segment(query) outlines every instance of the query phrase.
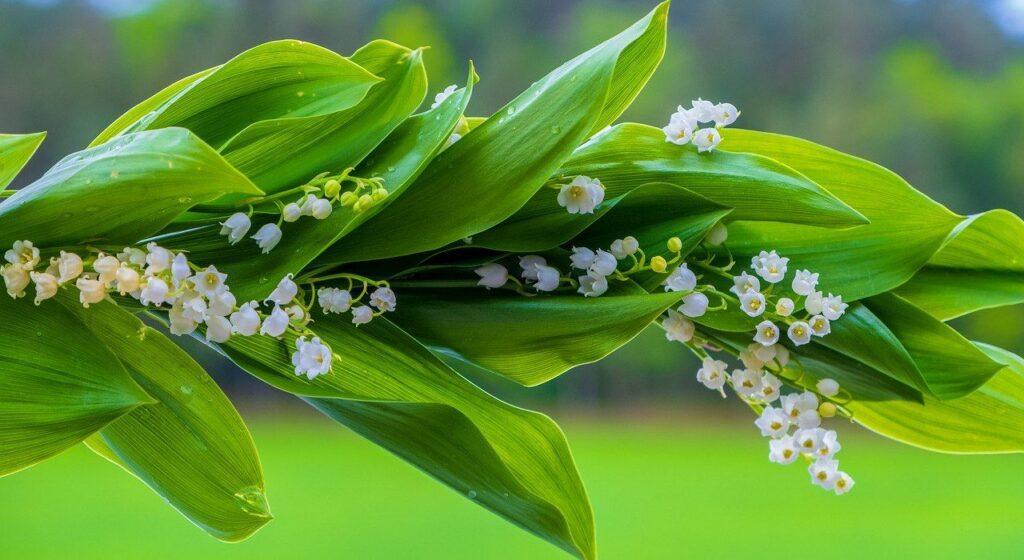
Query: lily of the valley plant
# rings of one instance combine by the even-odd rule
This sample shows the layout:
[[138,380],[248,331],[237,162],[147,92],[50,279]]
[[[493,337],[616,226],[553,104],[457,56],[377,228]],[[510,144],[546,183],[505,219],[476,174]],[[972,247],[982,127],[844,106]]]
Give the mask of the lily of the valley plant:
[[[7,297],[0,297],[0,476],[17,472],[81,442],[139,478],[196,525],[223,541],[244,540],[271,519],[260,464],[248,431],[228,399],[173,338],[195,336],[259,379],[304,401],[493,512],[581,558],[596,557],[593,512],[563,434],[550,418],[502,402],[475,386],[460,371],[486,372],[532,387],[611,353],[653,324],[702,359],[695,382],[747,406],[771,463],[802,465],[808,481],[838,495],[852,490],[856,474],[839,467],[840,434],[852,421],[895,440],[937,451],[963,453],[1019,452],[1024,448],[1024,361],[1010,352],[962,337],[947,321],[978,310],[1024,302],[1024,222],[1002,210],[966,217],[955,214],[880,166],[797,138],[737,128],[744,116],[729,102],[705,100],[682,88],[658,124],[615,123],[655,70],[665,50],[666,3],[624,31],[554,70],[488,118],[466,114],[477,76],[470,65],[464,86],[429,87],[420,50],[376,40],[347,57],[298,40],[267,43],[168,86],[119,117],[82,151],[69,155],[32,184],[0,194],[2,274]],[[0,189],[7,186],[44,138],[34,134],[0,136]]]

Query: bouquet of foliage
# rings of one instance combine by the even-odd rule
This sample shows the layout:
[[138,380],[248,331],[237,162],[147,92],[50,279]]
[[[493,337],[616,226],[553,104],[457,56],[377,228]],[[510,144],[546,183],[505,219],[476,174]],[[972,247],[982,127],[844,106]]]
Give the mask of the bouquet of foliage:
[[[446,87],[419,113],[428,88],[421,51],[374,40],[347,58],[312,44],[290,40],[264,44],[166,87],[110,124],[85,150],[69,155],[29,186],[0,193],[0,238],[6,294],[0,301],[0,476],[16,472],[81,443],[139,478],[196,525],[225,542],[245,539],[271,519],[257,452],[242,419],[208,375],[169,335],[199,338],[260,380],[291,394],[513,523],[584,559],[596,557],[592,510],[564,436],[551,418],[499,401],[462,375],[498,375],[532,387],[615,351],[653,323],[703,360],[696,381],[751,407],[772,463],[805,465],[813,483],[841,495],[855,480],[839,468],[837,423],[843,418],[899,441],[937,451],[964,453],[1016,452],[1024,449],[1024,360],[1008,351],[964,338],[946,322],[974,311],[1024,301],[1024,222],[1005,210],[959,217],[878,165],[800,139],[730,127],[741,115],[734,105],[698,99],[672,113],[661,127],[615,122],[655,70],[665,50],[667,2],[616,36],[561,65],[486,119],[465,114],[477,77],[470,64],[465,85]],[[0,188],[7,186],[44,138],[38,135],[0,135]]]

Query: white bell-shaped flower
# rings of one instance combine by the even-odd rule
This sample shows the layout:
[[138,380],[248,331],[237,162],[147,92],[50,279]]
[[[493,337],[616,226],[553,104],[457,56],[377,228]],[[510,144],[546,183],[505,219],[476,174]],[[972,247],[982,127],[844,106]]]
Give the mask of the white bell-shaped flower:
[[260,328],[260,334],[273,337],[280,337],[285,333],[289,325],[290,318],[286,311],[279,305],[276,305],[271,313],[263,322]]
[[802,270],[797,270],[791,285],[793,292],[802,296],[808,296],[815,291],[819,278],[819,274],[810,272],[809,270],[804,269]]
[[573,247],[570,259],[572,267],[581,270],[588,270],[594,262],[596,258],[596,253],[591,249],[584,247]]
[[813,334],[816,336],[822,337],[830,334],[831,330],[830,321],[823,315],[815,315],[809,319],[809,324]]
[[237,301],[236,297],[229,291],[225,290],[209,298],[207,311],[208,315],[225,317],[231,314],[235,308]]
[[833,430],[827,430],[824,434],[821,445],[814,455],[819,459],[832,459],[836,453],[840,451],[842,447],[838,440],[837,432]]
[[771,320],[764,320],[756,326],[756,333],[754,337],[754,341],[766,347],[774,345],[779,339],[779,329]]
[[817,391],[823,396],[828,397],[834,397],[840,392],[840,385],[836,380],[829,378],[823,378],[817,382],[816,387]]
[[323,220],[328,218],[333,212],[333,205],[329,200],[321,198],[316,198],[311,204],[310,215],[318,220]]
[[115,281],[118,268],[120,267],[120,263],[117,258],[111,255],[106,255],[101,253],[93,263],[93,270],[98,273],[98,279],[109,286],[109,285]]
[[275,223],[271,222],[263,225],[252,237],[257,243],[263,254],[267,254],[275,248],[282,238],[283,234],[280,227]]
[[740,295],[740,309],[751,317],[758,317],[764,313],[766,305],[764,295],[759,292],[748,292]]
[[557,197],[557,203],[571,214],[592,214],[597,206],[604,200],[605,189],[599,180],[580,175],[575,177],[570,184],[562,186]]
[[816,410],[818,406],[818,401],[817,396],[813,393],[806,391],[802,393],[794,393],[782,396],[780,403],[781,407],[787,414],[790,417],[791,421],[795,423],[801,414],[807,411]]
[[758,399],[767,403],[772,403],[779,399],[781,395],[780,391],[782,384],[780,379],[771,373],[765,372],[762,377],[761,387],[757,395]]
[[25,295],[25,290],[31,281],[29,272],[20,266],[14,264],[10,264],[0,268],[0,272],[4,279],[6,290],[10,297],[16,299]]
[[76,286],[79,290],[80,294],[79,301],[86,309],[92,304],[101,302],[107,297],[107,288],[106,284],[98,280],[81,277],[76,282]]
[[474,271],[480,278],[477,285],[490,289],[503,287],[508,282],[508,271],[506,267],[498,263],[490,263],[475,269]]
[[190,318],[191,316],[191,309],[187,314],[184,308],[184,301],[180,298],[172,306],[169,312],[169,329],[171,333],[177,336],[189,335],[195,331],[198,326],[198,322]]
[[606,276],[613,274],[617,268],[618,262],[614,255],[599,248],[595,253],[595,257],[593,262],[587,270],[593,275]]
[[812,315],[822,314],[824,309],[824,296],[819,290],[808,295],[804,305],[805,310]]
[[395,311],[397,303],[396,299],[396,295],[393,290],[388,287],[379,287],[370,296],[370,304],[382,312],[388,312]]
[[261,318],[257,310],[258,306],[258,302],[252,301],[242,305],[239,309],[230,315],[230,320],[235,334],[243,336],[250,336],[254,335],[259,331],[261,324]]
[[245,213],[239,212],[232,215],[220,224],[222,227],[219,234],[228,236],[228,242],[233,245],[245,237],[251,227],[251,222],[250,217]]
[[723,388],[728,378],[727,371],[728,366],[725,362],[708,357],[705,357],[702,362],[702,366],[697,373],[697,380],[707,388],[718,391],[725,397]]
[[337,288],[326,287],[318,290],[317,295],[319,303],[325,313],[331,313],[340,314],[349,310],[352,303],[352,295],[348,290],[344,290]]
[[522,276],[525,280],[532,281],[537,281],[538,277],[538,266],[545,266],[547,263],[544,257],[537,255],[527,255],[519,257],[519,264],[522,271]]
[[662,127],[666,141],[678,145],[685,145],[689,143],[698,124],[691,111],[679,107],[679,110],[671,115],[669,122],[666,126]]
[[800,451],[797,447],[795,440],[792,436],[784,436],[777,439],[773,439],[769,443],[770,452],[769,459],[771,462],[784,465],[793,463],[800,455]]
[[352,323],[357,325],[369,323],[373,317],[373,309],[365,305],[352,308]]
[[560,284],[561,275],[559,271],[552,267],[544,265],[536,265],[537,277],[537,281],[532,285],[536,290],[546,292],[554,291]]
[[830,321],[838,320],[845,312],[848,307],[848,304],[843,302],[841,296],[837,296],[830,293],[823,301],[823,304],[821,313]]
[[777,302],[775,306],[775,313],[783,317],[791,316],[795,308],[795,302],[791,298],[785,297],[781,297]]
[[722,139],[719,131],[715,128],[705,128],[695,131],[692,142],[697,148],[699,153],[709,152],[715,149]]
[[836,495],[841,495],[847,493],[855,484],[854,480],[845,472],[839,471],[835,479],[833,491],[834,491]]
[[173,256],[170,251],[162,247],[158,246],[155,242],[151,242],[147,246],[148,253],[146,257],[147,267],[146,272],[150,274],[155,274],[164,271],[171,267]]
[[14,241],[12,248],[5,252],[5,260],[12,265],[20,267],[26,272],[34,269],[38,264],[40,260],[40,252],[38,248],[34,246],[32,242],[27,240]]
[[682,304],[678,307],[678,311],[691,318],[697,318],[703,316],[706,312],[708,307],[709,301],[705,294],[699,292],[695,292],[683,297]]
[[610,247],[610,252],[618,259],[623,259],[636,253],[639,249],[639,242],[634,236],[627,236],[627,237],[613,241]]
[[42,301],[54,297],[57,293],[59,286],[59,282],[56,276],[50,273],[39,273],[34,271],[30,273],[30,277],[35,286],[36,296],[34,300],[35,305],[40,305]]
[[814,484],[828,490],[832,490],[835,486],[836,481],[838,478],[838,461],[831,459],[819,459],[807,468]]
[[142,288],[140,295],[140,300],[143,305],[152,305],[159,306],[166,302],[169,291],[169,286],[162,278],[156,277],[148,277],[145,284]]
[[722,127],[727,126],[735,122],[740,114],[740,113],[734,105],[726,102],[722,102],[715,105],[713,109],[713,119],[717,127]]
[[760,280],[755,276],[753,276],[745,272],[733,278],[734,286],[730,288],[730,291],[739,297],[746,293],[751,292],[755,292],[760,290]]
[[122,296],[139,290],[141,286],[141,277],[138,271],[131,267],[126,263],[122,263],[115,273],[116,289]]
[[279,305],[285,305],[291,302],[297,294],[298,290],[298,285],[292,280],[293,274],[288,274],[281,279],[276,287],[265,301],[273,302]]
[[211,265],[190,278],[195,290],[204,296],[210,298],[227,290],[225,282],[227,278],[227,274],[219,272],[216,267]]
[[789,326],[787,333],[788,337],[795,345],[800,346],[809,343],[813,332],[809,324],[803,321],[796,321]]
[[818,428],[798,429],[794,434],[794,438],[798,449],[803,453],[814,455],[821,446],[825,430]]
[[282,210],[282,218],[284,222],[291,223],[295,222],[300,219],[302,215],[302,211],[299,205],[295,203],[288,203]]
[[61,251],[58,261],[58,279],[61,284],[77,279],[83,273],[84,267],[83,261],[78,254]]
[[578,292],[586,297],[598,297],[604,294],[608,289],[608,282],[606,277],[601,275],[591,272],[586,275],[580,276],[578,279],[579,285]]
[[715,104],[710,101],[700,98],[692,101],[692,108],[689,112],[695,120],[700,123],[712,122],[715,118]]
[[669,309],[667,312],[667,317],[662,321],[662,326],[665,331],[666,338],[671,341],[676,341],[684,343],[689,342],[693,337],[695,331],[695,327],[694,323],[675,310]]
[[688,267],[684,262],[671,272],[663,281],[665,291],[680,292],[691,291],[696,287],[697,281],[697,277]]
[[755,424],[759,428],[761,435],[767,437],[778,438],[786,435],[789,428],[789,419],[785,413],[780,409],[769,406],[765,406]]
[[206,324],[206,339],[208,342],[223,343],[229,340],[233,330],[230,321],[225,317],[217,316],[207,317]]
[[726,226],[720,222],[715,224],[705,237],[704,241],[708,244],[714,246],[720,246],[728,239],[728,230]]
[[333,354],[329,347],[323,344],[318,337],[308,342],[304,336],[296,340],[296,352],[291,356],[296,375],[305,375],[310,381],[329,372],[332,364]]

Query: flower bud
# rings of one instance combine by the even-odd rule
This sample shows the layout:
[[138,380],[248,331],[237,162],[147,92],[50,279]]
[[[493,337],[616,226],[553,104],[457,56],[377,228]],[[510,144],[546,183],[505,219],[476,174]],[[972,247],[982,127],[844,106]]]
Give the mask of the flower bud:
[[332,180],[328,180],[324,186],[324,195],[328,198],[332,199],[338,196],[341,188],[341,184],[335,179],[330,179]]
[[377,188],[373,190],[373,191],[371,196],[376,203],[387,198],[389,193],[386,189],[382,188]]
[[282,232],[280,228],[277,224],[271,222],[264,225],[252,237],[257,243],[263,254],[269,253],[280,241],[282,237]]
[[651,270],[657,273],[664,273],[667,269],[667,261],[661,256],[655,256],[651,258],[650,264]]
[[682,249],[682,240],[678,237],[673,237],[668,240],[667,245],[669,251],[673,253],[679,253]]
[[819,406],[818,411],[821,417],[830,418],[835,416],[837,412],[837,408],[834,404],[829,402],[825,402]]
[[99,275],[99,280],[108,285],[114,281],[120,264],[116,257],[108,255],[101,254],[94,263],[93,268]]
[[70,253],[61,251],[58,263],[59,282],[62,284],[75,279],[83,273],[83,262],[80,256],[74,253]]
[[333,210],[333,206],[329,200],[325,199],[318,199],[311,203],[311,215],[318,220],[323,220],[329,217]]
[[357,212],[362,212],[372,207],[374,203],[374,200],[372,196],[368,194],[364,194],[359,197],[354,206],[354,210]]
[[721,223],[717,223],[710,231],[705,238],[705,240],[709,245],[718,246],[725,242],[728,236],[727,228]]
[[351,206],[357,202],[358,196],[354,192],[350,191],[346,191],[345,193],[342,193],[339,199],[340,204],[344,207]]

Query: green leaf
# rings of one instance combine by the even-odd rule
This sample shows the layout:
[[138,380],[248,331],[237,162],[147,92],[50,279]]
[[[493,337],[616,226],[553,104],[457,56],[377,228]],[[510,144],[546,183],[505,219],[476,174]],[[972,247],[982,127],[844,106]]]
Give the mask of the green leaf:
[[[757,155],[719,151],[702,155],[690,146],[679,146],[666,142],[662,131],[646,125],[624,123],[601,133],[579,148],[557,174],[563,177],[582,175],[599,178],[606,187],[606,200],[612,200],[642,184],[654,182],[671,183],[688,189],[721,205],[734,208],[732,220],[767,220],[835,227],[844,227],[866,223],[864,217],[802,174],[771,159]],[[488,233],[496,235],[522,221],[546,214],[571,217],[557,202],[557,197],[550,191],[540,190],[522,209]]]
[[67,156],[40,178],[0,204],[0,246],[8,246],[16,240],[28,239],[40,246],[70,245],[88,241],[98,244],[118,245],[131,243],[158,231],[194,204],[212,200],[226,193],[263,194],[248,179],[229,165],[212,149],[189,131],[178,127],[125,135],[105,144]]
[[120,134],[169,127],[187,127],[209,144],[219,147],[252,123],[273,119],[308,117],[346,109],[357,104],[380,79],[354,62],[319,46],[295,40],[280,40],[260,45],[242,53],[224,64],[178,81],[131,110],[116,121],[94,141],[93,146]]
[[[358,328],[342,318],[318,316],[312,330],[340,355],[329,374],[307,382],[294,375],[290,360],[294,340],[275,341],[266,337],[235,337],[221,348],[242,368],[277,388],[304,396],[319,397],[314,405],[487,508],[564,549],[588,559],[594,557],[593,521],[590,506],[563,434],[548,417],[507,404],[487,394],[454,372],[408,335],[382,317]],[[456,456],[441,452],[455,446],[460,450]]]
[[6,188],[13,180],[36,151],[46,136],[45,132],[30,134],[0,134],[0,190]]
[[1008,351],[981,343],[974,344],[994,361],[1006,366],[975,392],[961,398],[942,401],[926,396],[922,402],[854,400],[846,406],[854,413],[855,421],[884,436],[915,446],[935,451],[955,453],[1000,453],[1024,451],[1024,379],[1024,360]]
[[427,79],[420,50],[414,51],[387,41],[376,40],[359,49],[350,60],[382,78],[382,82],[374,86],[358,104],[348,109],[312,116],[299,115],[256,122],[232,138],[220,149],[225,158],[270,194],[300,184],[323,171],[339,171],[359,163],[420,105],[426,93]]
[[390,196],[366,211],[354,212],[351,207],[337,207],[326,220],[305,219],[283,225],[282,241],[270,254],[262,255],[257,245],[247,240],[231,247],[220,234],[218,225],[210,225],[171,237],[170,243],[188,248],[194,261],[214,263],[231,277],[231,288],[241,301],[264,298],[270,291],[265,283],[259,283],[260,278],[279,279],[290,273],[297,274],[329,246],[358,228],[403,191],[443,146],[456,126],[471,96],[475,73],[470,67],[470,77],[466,88],[458,90],[437,107],[407,119],[358,166],[354,174],[361,177],[382,177]]
[[34,307],[27,299],[14,300],[0,296],[0,436],[0,476],[18,471],[57,454],[139,406],[153,401],[140,386],[134,382],[118,358],[70,312],[51,301],[45,308]]
[[977,348],[952,328],[894,294],[883,294],[864,301],[865,305],[889,328],[913,358],[930,393],[941,399],[956,398],[970,393],[982,385],[1002,366]]
[[[776,160],[807,176],[868,218],[870,224],[843,230],[817,228],[804,225],[761,222],[738,222],[730,225],[728,246],[740,257],[749,257],[763,250],[774,249],[791,260],[790,267],[815,271],[821,274],[821,289],[842,295],[845,300],[850,301],[888,291],[908,280],[939,249],[951,230],[960,222],[961,218],[914,189],[897,175],[877,165],[807,141],[786,136],[743,130],[725,129],[721,147],[731,151],[756,153]],[[787,219],[785,209],[780,209],[779,219]]]
[[394,322],[420,341],[445,354],[489,370],[526,386],[539,385],[578,365],[594,362],[606,356],[634,338],[666,309],[679,301],[681,293],[648,294],[634,285],[612,282],[613,287],[602,297],[587,298],[574,294],[528,297],[506,291],[488,292],[482,288],[457,290],[420,290],[403,288],[399,309],[390,317]]
[[981,310],[1024,302],[1024,226],[1024,221],[1014,214],[1004,210],[995,210],[968,217],[954,229],[946,243],[908,282],[896,289],[896,293],[941,320],[948,320]]
[[547,250],[572,240],[578,245],[607,248],[611,242],[631,234],[643,243],[645,250],[653,246],[663,249],[665,241],[674,235],[691,241],[687,253],[717,221],[729,213],[728,209],[688,190],[666,183],[651,183],[638,186],[602,202],[593,214],[570,214],[554,202],[557,195],[555,191],[547,189],[541,192],[556,206],[557,212],[543,205],[532,208],[533,202],[500,225],[474,236],[472,245],[498,250],[522,252]]
[[130,374],[158,402],[141,406],[117,419],[86,440],[89,447],[138,478],[199,527],[219,539],[233,542],[247,538],[272,519],[266,500],[262,471],[252,438],[234,407],[201,366],[161,333],[146,326],[133,315],[110,302],[93,305],[87,310],[71,301],[67,307],[95,336],[120,358]]
[[663,55],[668,4],[663,3],[632,27],[554,70],[434,159],[409,189],[376,217],[371,227],[361,228],[360,242],[344,243],[329,250],[318,262],[332,264],[406,255],[438,248],[482,231],[506,219],[530,199],[579,144],[588,137],[593,129],[621,109],[622,99],[633,97],[645,83],[636,79],[659,61]]

